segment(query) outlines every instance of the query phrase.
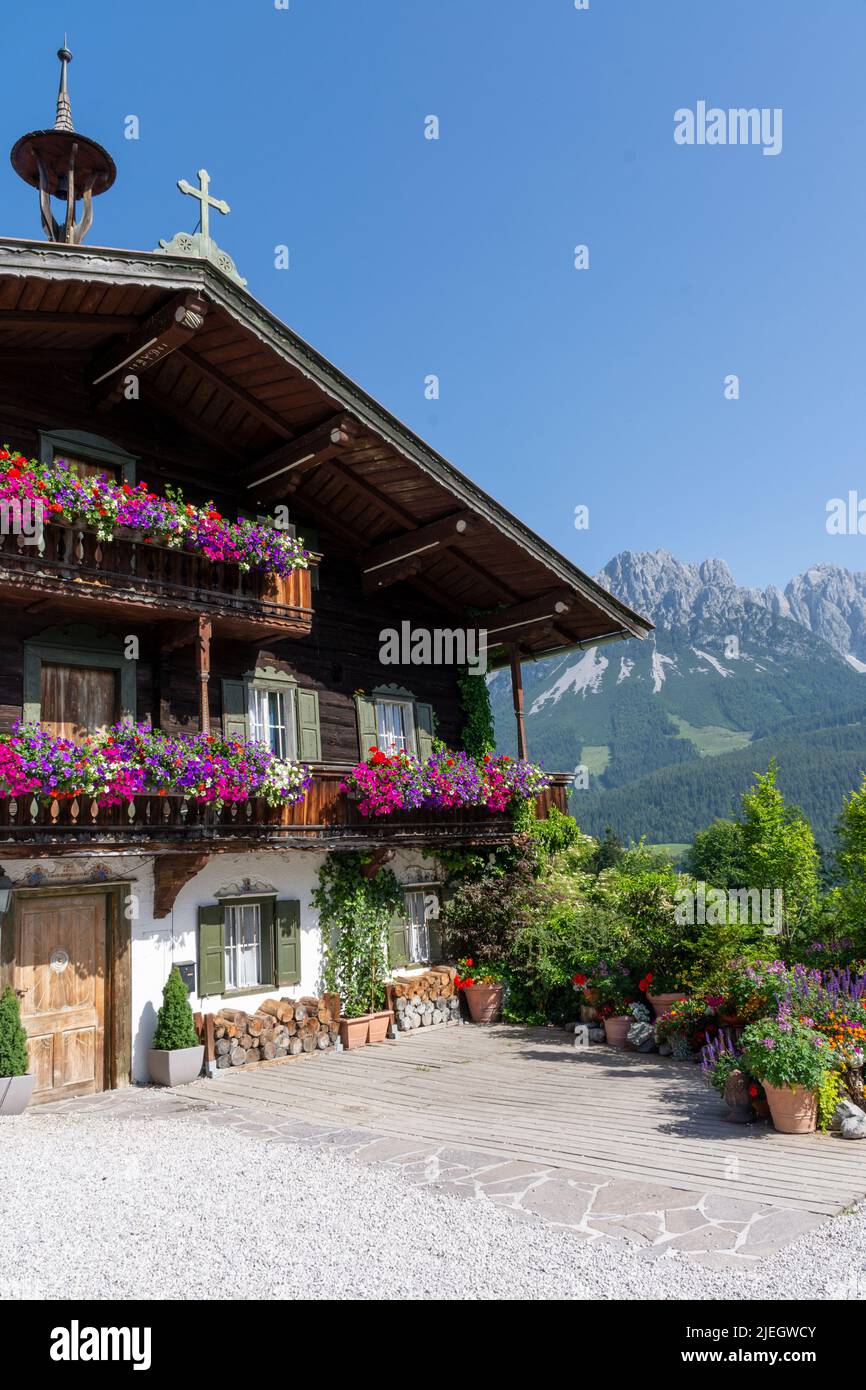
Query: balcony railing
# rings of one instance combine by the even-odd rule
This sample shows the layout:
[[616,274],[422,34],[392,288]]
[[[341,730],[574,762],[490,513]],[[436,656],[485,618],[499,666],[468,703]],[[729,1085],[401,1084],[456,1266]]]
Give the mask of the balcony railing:
[[[330,844],[366,844],[393,841],[405,844],[502,843],[514,832],[510,815],[480,808],[434,811],[411,811],[378,818],[365,818],[340,788],[346,769],[330,767],[316,771],[304,800],[293,805],[274,808],[259,798],[215,807],[174,795],[141,795],[119,805],[101,806],[86,798],[58,799],[48,804],[27,796],[0,798],[0,843],[45,844],[127,844],[138,841],[200,844],[207,841],[248,840],[257,844],[320,841]],[[545,819],[552,805],[567,811],[568,774],[555,774],[550,788],[538,798],[537,815]]]
[[110,542],[101,540],[94,532],[75,526],[52,523],[45,525],[41,545],[26,544],[23,535],[0,535],[0,589],[39,590],[69,599],[71,585],[90,599],[110,603],[133,603],[176,615],[181,610],[240,620],[286,631],[286,635],[301,636],[309,633],[313,617],[310,570],[297,570],[284,577],[256,571],[242,572],[236,564],[211,561],[199,554],[148,543],[132,535],[118,535]]

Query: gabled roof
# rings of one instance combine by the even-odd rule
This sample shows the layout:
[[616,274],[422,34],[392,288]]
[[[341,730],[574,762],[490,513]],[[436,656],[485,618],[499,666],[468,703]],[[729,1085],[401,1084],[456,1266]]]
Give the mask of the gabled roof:
[[[218,490],[254,504],[269,505],[285,499],[296,514],[310,519],[358,560],[369,591],[407,581],[458,617],[490,611],[485,625],[530,655],[615,637],[646,637],[653,625],[613,597],[506,510],[240,287],[201,258],[0,238],[0,361],[5,369],[30,370],[41,360],[75,376],[103,407],[98,430],[123,442],[130,416],[104,395],[113,371],[173,319],[174,303],[203,305],[204,322],[150,366],[142,367],[141,394],[156,412],[175,423],[189,442],[174,459],[162,440],[153,446],[182,480]],[[63,422],[92,426],[93,413],[87,400],[80,419]]]

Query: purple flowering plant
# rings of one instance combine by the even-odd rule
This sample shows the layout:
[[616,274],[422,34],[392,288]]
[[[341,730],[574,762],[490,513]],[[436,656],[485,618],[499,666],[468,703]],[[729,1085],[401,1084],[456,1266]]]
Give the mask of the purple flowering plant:
[[200,803],[235,802],[257,797],[276,807],[302,800],[311,781],[310,769],[296,761],[280,759],[266,745],[204,734],[170,735],[149,726],[121,723],[78,744],[55,735],[41,725],[17,723],[11,734],[0,736],[0,793],[7,796],[34,796],[40,801],[80,797],[104,805],[119,804],[139,795],[181,795]]
[[348,773],[340,788],[357,803],[361,816],[382,817],[397,812],[424,808],[441,810],[468,807],[485,807],[494,811],[506,811],[513,803],[532,800],[549,785],[549,779],[541,768],[524,760],[514,760],[505,755],[495,757],[488,755],[476,760],[465,752],[439,748],[424,760],[400,751],[390,755],[373,746],[366,761],[358,764]]
[[164,497],[150,491],[145,481],[133,486],[106,476],[80,476],[71,464],[59,459],[46,464],[3,448],[0,452],[0,502],[40,505],[46,522],[55,521],[76,524],[96,532],[102,541],[110,542],[119,528],[141,532],[145,542],[202,554],[211,561],[236,564],[241,571],[260,570],[283,576],[308,567],[309,555],[301,540],[267,522],[230,521],[209,503],[201,508],[186,502],[181,491],[167,486]]
[[817,1091],[827,1073],[838,1067],[837,1059],[826,1037],[798,1019],[784,1017],[780,1019],[762,1019],[746,1027],[740,1040],[745,1067],[757,1080],[777,1088],[802,1086],[808,1091]]

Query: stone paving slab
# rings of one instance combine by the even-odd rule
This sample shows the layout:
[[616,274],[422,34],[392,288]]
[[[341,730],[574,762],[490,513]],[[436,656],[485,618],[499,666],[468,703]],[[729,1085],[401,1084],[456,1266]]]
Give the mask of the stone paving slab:
[[818,1214],[721,1195],[622,1178],[616,1174],[572,1172],[554,1165],[496,1157],[486,1152],[423,1140],[380,1135],[369,1129],[314,1123],[257,1105],[225,1107],[220,1101],[218,1084],[203,1082],[174,1093],[144,1086],[40,1107],[40,1113],[94,1113],[126,1119],[193,1117],[204,1125],[233,1130],[246,1142],[272,1142],[308,1145],[323,1152],[338,1148],[360,1163],[381,1164],[395,1170],[410,1184],[465,1200],[505,1206],[520,1219],[566,1230],[584,1244],[621,1244],[648,1260],[689,1259],[711,1267],[747,1267],[773,1254],[827,1219]]

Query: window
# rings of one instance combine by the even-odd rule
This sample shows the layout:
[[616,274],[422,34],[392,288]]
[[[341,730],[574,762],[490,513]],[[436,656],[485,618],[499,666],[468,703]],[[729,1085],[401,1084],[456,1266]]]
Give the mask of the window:
[[119,720],[130,721],[136,718],[136,660],[125,658],[122,638],[80,625],[47,629],[24,642],[23,719],[29,723],[44,722],[55,734],[77,742]]
[[425,908],[425,892],[421,889],[407,891],[404,895],[407,920],[409,928],[409,955],[411,961],[425,962],[430,959],[430,937]]
[[135,484],[137,458],[105,437],[81,430],[41,430],[40,435],[40,462],[50,463],[62,458],[80,477],[103,476],[114,481]]
[[225,911],[225,981],[227,991],[253,987],[263,983],[261,939],[262,918],[261,905],[257,902],[228,905]]
[[433,752],[434,716],[431,705],[417,701],[411,692],[400,687],[393,685],[376,689],[369,694],[357,694],[355,698],[358,724],[359,750],[362,759],[368,758],[370,747],[375,746],[388,753],[403,751],[423,759]]
[[224,735],[231,740],[264,742],[278,757],[299,759],[307,763],[321,763],[321,736],[319,718],[318,692],[314,689],[299,687],[292,675],[271,667],[263,667],[247,672],[241,679],[222,678],[222,722]]
[[271,896],[245,895],[223,900],[213,905],[200,906],[198,910],[199,942],[199,997],[254,991],[300,983],[300,900],[278,900]]
[[254,685],[249,688],[249,716],[252,741],[265,743],[273,753],[282,758],[296,757],[297,741],[295,725],[295,702],[285,690],[262,688]]
[[435,963],[441,959],[441,944],[438,922],[439,891],[436,883],[414,883],[403,888],[403,909],[396,912],[389,929],[389,960],[392,968],[423,963]]
[[377,736],[377,746],[383,751],[389,753],[400,751],[414,753],[416,749],[413,705],[405,702],[377,700],[375,705]]
[[118,720],[118,671],[53,663],[42,660],[40,674],[40,722],[56,737],[61,737],[80,744],[96,733],[103,732]]

